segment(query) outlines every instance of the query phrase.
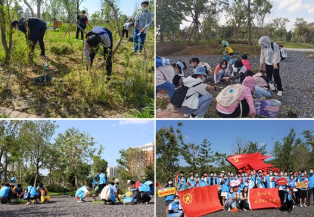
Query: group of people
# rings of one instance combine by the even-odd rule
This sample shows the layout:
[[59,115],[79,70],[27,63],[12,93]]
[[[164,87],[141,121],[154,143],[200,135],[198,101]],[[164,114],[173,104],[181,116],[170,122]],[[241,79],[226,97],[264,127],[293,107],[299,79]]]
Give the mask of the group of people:
[[12,178],[10,182],[11,183],[3,183],[1,184],[0,195],[0,203],[2,204],[11,203],[16,199],[23,199],[28,201],[26,204],[28,205],[36,203],[41,203],[45,202],[45,196],[47,196],[48,192],[47,188],[45,187],[43,183],[39,183],[37,187],[30,185],[24,188],[21,184],[17,184],[12,182]]
[[[184,72],[187,68],[186,64],[180,60],[170,65],[170,60],[159,57],[156,58],[156,93],[160,90],[164,90],[168,91],[170,102],[175,101],[180,95],[182,87],[187,87],[188,89],[183,101],[180,105],[174,105],[173,112],[180,112],[184,113],[184,117],[197,118],[203,118],[212,103],[217,103],[216,108],[216,112],[220,118],[254,117],[256,113],[254,101],[254,97],[258,100],[265,100],[272,97],[273,91],[278,90],[277,95],[282,97],[282,85],[279,73],[279,62],[287,57],[287,53],[282,47],[281,51],[279,47],[275,42],[270,41],[269,37],[263,35],[258,42],[261,46],[260,65],[260,69],[266,69],[266,74],[260,72],[254,73],[251,68],[251,65],[246,54],[235,60],[230,70],[230,61],[223,58],[213,71],[213,78],[215,84],[232,81],[233,84],[226,87],[220,92],[215,100],[209,90],[213,90],[213,86],[207,84],[208,79],[212,71],[211,66],[207,63],[200,62],[199,58],[193,58],[189,61],[193,68],[193,74],[185,78]],[[227,42],[222,41],[227,53],[232,57],[233,51]]]
[[[105,174],[104,175],[103,170],[101,173],[97,172],[97,173],[93,180],[93,183],[81,187],[77,190],[75,195],[77,202],[85,202],[85,197],[90,196],[94,198],[95,201],[98,196],[104,203],[104,205],[108,204],[115,205],[118,203],[122,203],[120,199],[123,199],[123,205],[133,205],[137,203],[142,204],[148,204],[154,194],[154,187],[152,181],[146,181],[145,183],[137,182],[130,180],[127,181],[128,186],[128,191],[124,195],[119,186],[119,181],[112,182],[114,181],[107,182]],[[94,194],[90,193],[94,190]]]
[[[268,169],[267,171],[258,170],[246,171],[239,170],[238,173],[231,171],[226,172],[222,171],[217,173],[212,171],[208,174],[206,171],[201,174],[190,170],[188,177],[185,177],[183,171],[181,171],[176,185],[174,185],[172,178],[169,178],[168,182],[165,188],[170,188],[175,187],[177,191],[206,186],[211,185],[217,185],[218,191],[218,195],[221,204],[225,209],[229,211],[232,209],[241,209],[245,211],[250,209],[248,198],[250,189],[255,188],[277,188],[282,207],[280,210],[292,212],[294,205],[298,204],[301,207],[306,207],[310,205],[312,199],[314,202],[314,176],[313,169],[310,167],[308,175],[306,170],[298,169],[300,170],[295,172],[284,170],[272,170]],[[182,217],[185,211],[182,209],[178,195],[170,195],[165,197],[167,217]],[[232,180],[238,180],[238,182],[233,182],[232,186],[230,185]],[[297,182],[305,184],[297,187]],[[238,183],[238,185],[234,185],[234,183]]]
[[[112,55],[113,41],[112,32],[105,27],[99,26],[91,29],[86,35],[86,40],[84,43],[83,51],[87,65],[90,67],[93,65],[93,61],[95,57],[98,50],[99,46],[103,47],[104,51],[104,59],[106,63],[107,81],[111,80],[112,66]],[[31,18],[23,18],[20,20],[12,20],[11,27],[19,30],[24,33],[27,41],[31,48],[31,52],[29,54],[29,58],[32,59],[35,47],[38,41],[40,46],[41,51],[40,56],[45,56],[45,51],[44,38],[47,28],[47,26],[45,22],[37,18],[29,17]],[[137,52],[141,53],[145,42],[146,35],[150,26],[152,25],[152,13],[148,9],[149,2],[144,0],[141,4],[141,10],[135,17],[134,23],[128,24],[130,23],[125,24],[123,28],[123,35],[125,32],[128,38],[128,31],[130,31],[132,26],[134,27],[134,31],[133,42],[134,46],[133,53]],[[77,41],[80,33],[81,33],[81,40],[83,40],[83,32],[86,28],[88,23],[88,18],[83,10],[81,14],[77,16],[77,22],[76,39]]]

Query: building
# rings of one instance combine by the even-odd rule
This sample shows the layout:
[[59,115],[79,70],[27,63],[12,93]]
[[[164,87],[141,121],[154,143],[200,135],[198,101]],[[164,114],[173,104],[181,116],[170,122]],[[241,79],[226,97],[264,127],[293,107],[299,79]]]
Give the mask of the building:
[[152,143],[148,143],[143,146],[132,147],[132,148],[136,148],[147,152],[147,156],[150,162],[150,164],[153,163],[154,151],[154,144]]
[[144,176],[144,172],[146,168],[154,163],[154,144],[152,143],[148,143],[143,146],[131,147],[134,149],[138,149],[144,152],[138,152],[133,161],[131,167],[132,172],[138,174],[139,177],[143,177]]
[[107,175],[110,180],[112,177],[118,178],[119,176],[118,172],[117,174],[117,170],[118,168],[117,167],[109,166],[107,169]]

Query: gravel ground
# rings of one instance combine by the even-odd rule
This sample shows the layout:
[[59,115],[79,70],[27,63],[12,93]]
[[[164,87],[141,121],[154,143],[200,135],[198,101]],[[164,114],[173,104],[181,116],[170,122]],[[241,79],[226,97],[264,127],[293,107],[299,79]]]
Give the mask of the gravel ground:
[[[289,214],[288,211],[281,211],[278,209],[265,209],[250,211],[241,211],[238,213],[233,213],[226,211],[220,211],[210,214],[204,216],[206,217],[237,217],[241,216],[245,217],[250,216],[255,217],[259,217],[264,216],[262,217],[283,216],[298,216],[307,217],[314,216],[314,207],[312,204],[311,206],[304,208],[297,206],[293,209],[292,213]],[[165,205],[164,198],[158,197],[157,196],[156,211],[156,216],[159,217],[166,217],[165,210]]]
[[[279,97],[275,92],[272,96],[282,102],[281,112],[280,110],[279,118],[288,118],[288,112],[291,111],[297,114],[299,118],[314,118],[314,91],[313,87],[314,75],[314,68],[313,59],[308,58],[306,52],[289,51],[288,58],[280,63],[280,74],[283,86],[283,96]],[[209,56],[197,56],[201,62],[207,62],[213,69],[222,59],[222,55],[211,55]],[[191,75],[193,69],[188,62],[193,56],[169,56],[168,58],[174,62],[178,60],[184,61],[188,65],[188,69],[185,72],[186,76]],[[248,59],[251,62],[252,70],[259,69],[259,56],[255,57],[249,56]],[[211,106],[211,111],[208,112],[205,117],[215,118],[216,116],[214,106]],[[213,76],[210,76],[209,82],[213,84]],[[215,97],[219,92],[212,92],[211,94]],[[219,90],[220,90],[227,85],[219,85]]]
[[54,216],[77,217],[85,217],[90,216],[97,217],[101,217],[105,216],[110,217],[137,217],[141,216],[154,217],[154,197],[149,204],[142,205],[138,204],[134,205],[110,205],[96,204],[92,203],[93,199],[88,197],[87,202],[83,203],[78,203],[75,198],[71,197],[51,197],[51,203],[28,205],[21,205],[23,204],[15,205],[7,205],[0,204],[0,217],[17,217],[22,216],[33,217],[46,216],[44,217]]

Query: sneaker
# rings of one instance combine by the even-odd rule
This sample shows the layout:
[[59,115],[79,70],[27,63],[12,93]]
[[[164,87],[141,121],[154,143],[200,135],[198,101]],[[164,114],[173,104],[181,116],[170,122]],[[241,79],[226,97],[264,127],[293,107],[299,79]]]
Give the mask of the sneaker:
[[230,211],[230,206],[228,209],[229,213]]
[[303,207],[301,203],[300,206],[301,207]]
[[138,52],[136,51],[138,50],[133,50],[132,52],[133,54]]
[[282,96],[282,91],[278,91],[277,95],[280,96]]
[[275,85],[274,83],[269,83],[269,86],[272,91],[275,91],[276,90]]
[[192,113],[187,113],[189,114],[184,114],[185,119],[186,118],[189,118],[191,114]]
[[303,206],[306,207],[308,206],[304,203]]
[[247,211],[244,207],[243,210],[243,211]]
[[74,39],[77,41],[79,39]]
[[26,205],[31,205],[32,203],[31,202],[27,202]]

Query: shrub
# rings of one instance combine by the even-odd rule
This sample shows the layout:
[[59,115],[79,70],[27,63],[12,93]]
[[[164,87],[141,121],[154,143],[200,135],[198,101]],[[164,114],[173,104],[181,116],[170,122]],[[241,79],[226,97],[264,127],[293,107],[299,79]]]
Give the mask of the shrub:
[[50,49],[51,52],[57,55],[69,55],[74,53],[74,49],[68,44],[66,43],[56,43],[58,44],[53,44]]

